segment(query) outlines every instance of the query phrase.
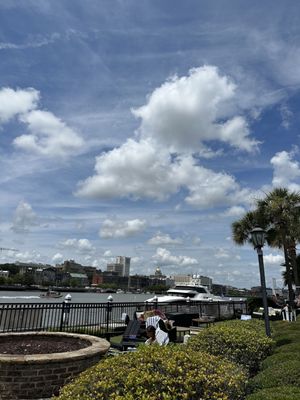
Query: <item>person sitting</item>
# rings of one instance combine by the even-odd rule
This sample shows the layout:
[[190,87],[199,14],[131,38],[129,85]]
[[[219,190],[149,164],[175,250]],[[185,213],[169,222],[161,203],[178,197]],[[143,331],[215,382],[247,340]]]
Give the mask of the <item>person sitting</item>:
[[[144,317],[146,320],[146,328],[149,326],[153,326],[163,332],[167,333],[169,341],[175,342],[176,340],[176,329],[175,327],[173,328],[165,315],[158,310],[154,310],[152,311],[148,311],[144,313]],[[159,336],[164,336],[165,338],[165,335],[161,335]]]
[[157,328],[151,325],[149,325],[146,329],[146,334],[148,338],[145,343],[147,345],[157,344],[161,346],[163,345],[167,345],[169,343],[169,339],[168,334],[160,329],[159,327]]
[[155,344],[157,343],[156,338],[156,330],[154,326],[150,325],[146,328],[146,334],[148,339],[146,340],[145,345],[150,345]]

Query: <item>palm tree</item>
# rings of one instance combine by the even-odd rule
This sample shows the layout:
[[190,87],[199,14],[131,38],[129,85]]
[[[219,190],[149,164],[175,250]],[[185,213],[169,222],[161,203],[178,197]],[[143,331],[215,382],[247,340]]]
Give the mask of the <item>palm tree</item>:
[[[299,253],[296,257],[296,261],[297,267],[298,276],[300,276],[300,256]],[[284,282],[285,287],[288,283],[288,276],[286,271],[283,271],[282,273],[282,277]],[[293,284],[295,284],[294,274],[292,274],[291,279]]]
[[[288,282],[289,296],[291,301],[294,297],[294,293],[292,287],[292,274],[297,287],[299,287],[299,277],[296,265],[296,243],[300,241],[300,193],[290,192],[285,188],[277,188],[266,195],[264,199],[256,201],[256,208],[252,211],[246,213],[244,217],[232,224],[233,239],[238,245],[242,245],[248,242],[251,243],[251,232],[255,227],[259,226],[267,232],[267,242],[269,246],[283,249],[285,258],[286,274]],[[290,270],[292,266],[293,274]]]

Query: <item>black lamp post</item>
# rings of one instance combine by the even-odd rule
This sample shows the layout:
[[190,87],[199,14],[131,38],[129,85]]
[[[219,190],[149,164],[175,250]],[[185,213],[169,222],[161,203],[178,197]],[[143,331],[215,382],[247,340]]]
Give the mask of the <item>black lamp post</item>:
[[265,328],[267,336],[270,338],[271,334],[268,309],[267,298],[265,278],[264,267],[263,254],[262,247],[264,246],[265,238],[265,232],[262,228],[256,227],[251,232],[251,237],[254,248],[257,250],[259,265],[260,276],[261,284],[262,296],[264,312]]

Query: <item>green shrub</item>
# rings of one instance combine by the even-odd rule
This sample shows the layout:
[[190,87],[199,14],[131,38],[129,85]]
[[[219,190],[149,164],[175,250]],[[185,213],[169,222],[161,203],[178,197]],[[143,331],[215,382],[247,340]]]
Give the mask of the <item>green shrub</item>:
[[265,359],[262,363],[262,368],[263,370],[270,367],[275,367],[280,363],[288,361],[293,361],[298,358],[299,360],[300,358],[300,356],[295,355],[295,353],[291,352],[279,352],[281,353],[276,353]]
[[105,359],[95,366],[84,372],[72,383],[67,385],[62,389],[59,400],[160,400],[199,400],[236,400],[243,399],[246,381],[246,375],[237,365],[221,358],[205,353],[188,351],[186,346],[170,346],[165,347],[155,346],[141,346],[137,352],[123,354],[117,357]]
[[290,352],[294,352],[295,354],[298,353],[299,355],[300,351],[300,343],[298,342],[295,343],[291,342],[291,343],[280,346],[275,348],[275,352],[278,353],[285,352],[283,353]]
[[300,388],[295,386],[282,386],[278,387],[260,390],[246,397],[246,400],[298,400],[300,397]]
[[252,379],[249,383],[249,387],[251,391],[259,389],[263,389],[285,385],[300,386],[300,360],[291,360],[279,363],[278,363],[272,367],[267,368],[262,371]]
[[190,340],[188,347],[195,351],[205,351],[211,354],[223,356],[229,360],[245,367],[252,373],[258,370],[260,362],[270,354],[274,345],[274,341],[265,335],[264,326],[261,321],[255,320],[253,321],[232,321],[221,323],[204,330]]

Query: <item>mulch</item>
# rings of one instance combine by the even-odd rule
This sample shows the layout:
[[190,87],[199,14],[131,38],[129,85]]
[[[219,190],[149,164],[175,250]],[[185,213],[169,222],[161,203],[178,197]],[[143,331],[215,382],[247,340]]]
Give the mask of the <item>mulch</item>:
[[75,338],[65,338],[61,339],[57,338],[52,338],[50,339],[45,337],[37,338],[17,338],[12,339],[2,339],[0,343],[0,354],[23,355],[46,354],[74,351],[87,347],[91,344],[87,341]]

